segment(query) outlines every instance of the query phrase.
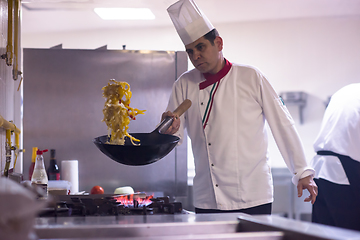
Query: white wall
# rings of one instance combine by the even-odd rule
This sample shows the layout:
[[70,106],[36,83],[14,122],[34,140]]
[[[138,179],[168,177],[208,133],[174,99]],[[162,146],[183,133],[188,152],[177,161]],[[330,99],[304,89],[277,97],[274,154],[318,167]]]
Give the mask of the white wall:
[[[294,106],[287,106],[292,114],[303,142],[308,160],[314,155],[312,144],[317,134],[325,107],[324,103],[331,94],[341,87],[350,83],[359,82],[360,78],[360,16],[348,17],[301,19],[269,21],[232,23],[215,25],[224,39],[224,55],[229,61],[253,65],[263,71],[278,92],[289,91],[303,91],[309,94],[307,106],[304,110],[304,123],[300,125],[298,108]],[[105,45],[110,49],[122,49],[122,45],[126,45],[126,49],[161,50],[185,50],[173,27],[168,28],[146,29],[123,29],[101,30],[94,32],[77,32],[36,34],[22,34],[22,47],[27,48],[48,48],[63,43],[63,48],[86,49],[95,49]],[[272,138],[270,144],[270,153],[273,167],[285,167],[280,155]]]

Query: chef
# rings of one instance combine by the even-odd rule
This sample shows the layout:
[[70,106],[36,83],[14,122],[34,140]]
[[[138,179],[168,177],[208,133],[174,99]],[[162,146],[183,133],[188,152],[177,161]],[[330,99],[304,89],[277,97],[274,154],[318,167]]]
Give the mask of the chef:
[[331,98],[324,115],[320,131],[314,143],[314,149],[317,154],[312,160],[311,164],[316,170],[315,181],[319,187],[318,201],[313,205],[312,222],[356,230],[360,231],[360,131],[360,83],[354,83],[346,86],[337,91]]
[[[178,135],[182,139],[185,128],[191,140],[195,164],[194,191],[194,204],[196,213],[210,213],[236,211],[251,214],[271,214],[271,204],[273,200],[273,185],[268,150],[268,142],[265,124],[267,120],[287,166],[294,175],[292,180],[298,190],[298,197],[302,196],[303,189],[307,189],[310,194],[304,201],[314,203],[317,195],[317,186],[313,180],[314,170],[307,165],[301,141],[294,126],[294,122],[283,102],[264,75],[254,67],[233,63],[223,57],[223,40],[210,22],[193,0],[180,0],[169,7],[168,12],[177,32],[185,46],[188,56],[195,68],[181,75],[174,84],[166,112],[161,117],[172,116],[175,120],[166,133]],[[191,99],[192,107],[180,118],[171,113],[184,99]]]

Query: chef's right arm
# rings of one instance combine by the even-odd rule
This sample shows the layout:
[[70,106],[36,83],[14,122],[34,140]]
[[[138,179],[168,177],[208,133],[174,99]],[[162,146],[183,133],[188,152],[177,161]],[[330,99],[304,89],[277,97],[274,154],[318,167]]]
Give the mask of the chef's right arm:
[[166,117],[170,117],[174,119],[173,120],[172,124],[165,132],[165,134],[170,134],[170,135],[174,134],[179,130],[180,124],[180,120],[179,116],[174,114],[170,111],[166,111],[168,112],[164,112],[162,115],[161,121],[163,121]]
[[173,117],[174,120],[171,126],[165,133],[166,134],[171,134],[176,136],[180,138],[178,145],[182,144],[185,126],[185,118],[186,113],[185,113],[179,117],[179,116],[174,115],[173,112],[186,98],[183,94],[183,88],[180,81],[180,76],[179,79],[175,81],[175,82],[172,87],[172,90],[166,110],[162,115],[162,120],[166,117],[168,116]]

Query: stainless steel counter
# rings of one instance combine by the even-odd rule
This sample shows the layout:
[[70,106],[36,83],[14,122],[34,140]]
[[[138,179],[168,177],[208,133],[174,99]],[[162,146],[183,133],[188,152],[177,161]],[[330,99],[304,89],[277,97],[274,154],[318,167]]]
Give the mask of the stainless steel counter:
[[212,239],[360,239],[360,232],[332,227],[289,219],[277,216],[265,215],[252,216],[239,213],[228,213],[224,214],[191,214],[157,215],[129,216],[80,217],[37,218],[35,226],[36,233],[40,239],[105,239],[109,240],[114,239],[170,239]]

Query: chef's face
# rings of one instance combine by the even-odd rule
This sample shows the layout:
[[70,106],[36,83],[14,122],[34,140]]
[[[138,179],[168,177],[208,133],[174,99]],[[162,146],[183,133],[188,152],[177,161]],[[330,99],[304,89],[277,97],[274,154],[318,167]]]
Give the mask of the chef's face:
[[186,51],[193,65],[197,69],[202,73],[206,73],[215,74],[222,69],[223,58],[221,53],[223,46],[222,38],[218,36],[215,39],[213,44],[208,40],[203,37],[200,38],[194,42],[189,44],[184,47],[186,47]]

